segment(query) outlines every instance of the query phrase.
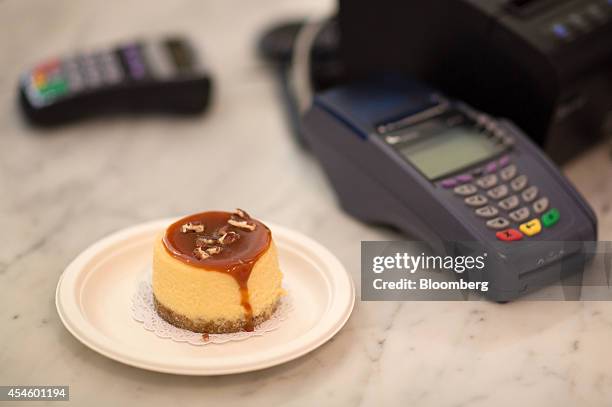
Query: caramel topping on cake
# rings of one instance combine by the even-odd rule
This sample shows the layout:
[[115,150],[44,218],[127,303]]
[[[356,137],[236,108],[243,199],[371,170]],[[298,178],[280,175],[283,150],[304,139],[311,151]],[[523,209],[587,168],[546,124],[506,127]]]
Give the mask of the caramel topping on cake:
[[174,257],[187,264],[207,270],[227,273],[233,277],[239,285],[241,294],[241,304],[244,309],[247,322],[247,330],[254,330],[253,322],[252,309],[250,304],[247,284],[254,264],[270,245],[271,241],[271,232],[264,224],[250,217],[245,211],[238,209],[233,213],[217,211],[205,212],[189,216],[179,220],[168,227],[163,238],[163,243],[167,251]]

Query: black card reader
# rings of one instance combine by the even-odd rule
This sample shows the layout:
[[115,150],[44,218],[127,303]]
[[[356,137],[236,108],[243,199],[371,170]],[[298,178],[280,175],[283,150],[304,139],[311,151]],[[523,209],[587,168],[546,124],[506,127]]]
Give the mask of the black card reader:
[[200,62],[195,51],[187,40],[180,38],[167,38],[159,41],[137,42],[129,43],[110,49],[84,53],[65,58],[54,58],[44,61],[22,75],[19,85],[21,105],[26,116],[32,123],[44,125],[64,123],[75,119],[107,113],[122,112],[136,113],[140,112],[194,114],[202,112],[207,106],[211,89],[211,76]]

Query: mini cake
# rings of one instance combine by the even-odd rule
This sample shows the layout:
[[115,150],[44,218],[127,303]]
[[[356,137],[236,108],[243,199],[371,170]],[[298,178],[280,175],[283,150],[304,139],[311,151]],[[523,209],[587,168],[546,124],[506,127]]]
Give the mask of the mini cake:
[[263,223],[250,217],[245,211],[239,209],[234,212],[205,212],[186,217],[170,225],[155,241],[153,257],[153,292],[156,311],[166,321],[178,327],[201,333],[229,333],[243,330],[252,331],[256,325],[268,319],[274,312],[283,293],[281,285],[282,275],[279,267],[276,248],[270,230]]

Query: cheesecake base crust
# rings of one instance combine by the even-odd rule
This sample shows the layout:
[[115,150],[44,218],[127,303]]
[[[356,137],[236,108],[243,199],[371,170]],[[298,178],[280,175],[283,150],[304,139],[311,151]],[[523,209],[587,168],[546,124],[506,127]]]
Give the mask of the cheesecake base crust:
[[[224,319],[210,320],[193,320],[172,310],[160,303],[154,295],[153,296],[155,309],[158,315],[167,322],[177,327],[199,333],[219,334],[239,332],[245,330],[247,323],[246,319],[242,318],[237,320],[228,320]],[[270,318],[276,310],[280,302],[280,298],[275,302],[259,314],[253,316],[252,326],[256,326]]]

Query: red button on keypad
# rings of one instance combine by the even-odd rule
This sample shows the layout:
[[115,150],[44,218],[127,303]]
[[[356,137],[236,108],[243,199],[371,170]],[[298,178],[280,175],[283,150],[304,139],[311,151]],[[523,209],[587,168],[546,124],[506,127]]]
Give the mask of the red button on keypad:
[[496,233],[496,237],[500,240],[505,241],[513,241],[520,240],[523,238],[523,234],[517,230],[515,229],[505,229],[507,230],[500,231]]

